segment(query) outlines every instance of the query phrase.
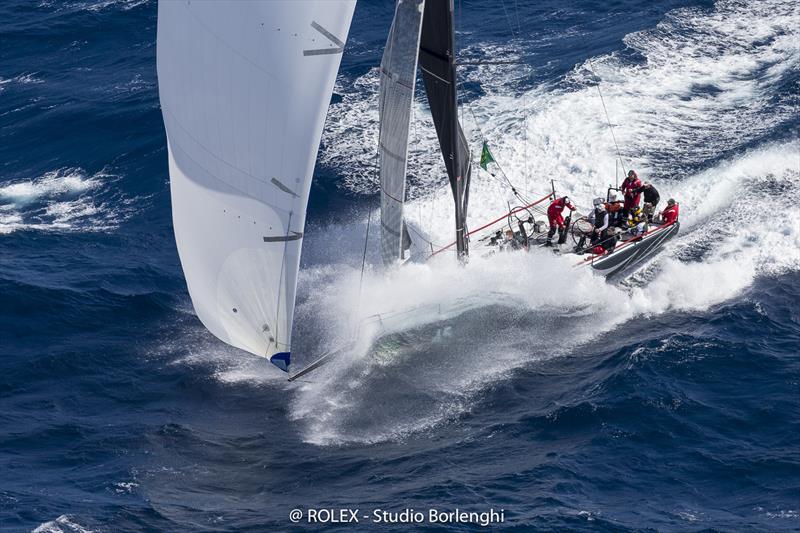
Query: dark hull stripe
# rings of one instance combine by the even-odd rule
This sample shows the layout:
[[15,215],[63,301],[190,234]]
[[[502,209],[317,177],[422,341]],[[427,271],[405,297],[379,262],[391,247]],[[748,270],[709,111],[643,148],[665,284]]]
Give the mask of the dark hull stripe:
[[633,265],[642,261],[657,251],[665,243],[677,234],[679,229],[679,223],[676,223],[668,229],[655,235],[650,238],[645,237],[643,240],[629,246],[624,249],[617,252],[613,252],[607,256],[600,259],[596,260],[591,264],[592,268],[609,277],[614,275]]

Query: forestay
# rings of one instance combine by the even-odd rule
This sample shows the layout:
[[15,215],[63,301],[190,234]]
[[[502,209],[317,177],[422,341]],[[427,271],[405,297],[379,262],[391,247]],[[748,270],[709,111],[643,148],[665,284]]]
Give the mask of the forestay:
[[272,0],[232,2],[208,1],[159,1],[157,62],[161,105],[167,133],[175,237],[190,295],[198,317],[213,334],[233,346],[270,359],[284,370],[288,367],[296,285],[311,178],[326,113],[356,0]]
[[403,219],[403,208],[405,192],[410,117],[413,101],[421,27],[425,0],[399,0],[382,59],[380,73],[379,112],[380,123],[379,144],[379,158],[381,193],[381,249],[383,261],[389,265],[402,258],[410,243]]

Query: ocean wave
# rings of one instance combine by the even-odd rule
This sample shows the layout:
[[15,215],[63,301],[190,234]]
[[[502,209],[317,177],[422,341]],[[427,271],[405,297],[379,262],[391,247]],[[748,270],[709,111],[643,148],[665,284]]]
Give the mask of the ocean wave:
[[113,229],[133,212],[133,207],[122,194],[112,190],[108,187],[120,177],[103,170],[90,176],[81,168],[62,168],[32,179],[17,181],[0,185],[0,235],[22,230],[57,231],[105,231]]
[[[357,262],[338,259],[363,236],[364,222],[325,228],[325,238],[305,241],[320,262],[301,272],[296,319],[295,350],[309,355],[341,350],[337,359],[295,390],[290,416],[305,426],[304,439],[313,444],[371,443],[401,439],[466,414],[494,384],[538,361],[577,353],[594,339],[610,334],[634,320],[645,320],[671,313],[703,313],[746,292],[757,278],[797,270],[800,233],[796,217],[764,217],[764,212],[790,212],[800,198],[800,172],[796,166],[797,140],[750,143],[798,111],[795,103],[770,104],[775,80],[794,70],[791,14],[780,4],[773,11],[720,1],[713,9],[676,10],[654,28],[626,36],[625,43],[644,59],[638,62],[613,53],[578,64],[559,84],[545,83],[521,93],[501,76],[475,70],[473,81],[490,80],[465,111],[464,123],[475,142],[478,124],[518,189],[531,197],[549,191],[551,178],[559,179],[556,186],[584,208],[614,180],[616,152],[596,86],[598,79],[626,162],[659,187],[663,198],[675,197],[682,206],[682,234],[644,268],[638,282],[615,287],[564,259],[535,253],[485,259],[474,255],[466,269],[456,265],[451,256],[384,272],[373,254],[362,278]],[[343,175],[343,186],[354,192],[375,191],[374,149],[377,132],[377,69],[355,78],[339,77],[336,90],[342,101],[331,106],[320,159]],[[406,218],[439,245],[452,240],[452,203],[430,114],[418,98],[414,105]],[[512,198],[507,186],[476,168],[470,200],[470,224],[475,226],[506,211]],[[251,361],[232,363],[233,352],[204,347],[195,356],[215,365],[217,378],[225,382],[268,383],[270,370]],[[716,136],[715,120],[739,137]],[[514,55],[513,47],[493,47],[492,55]],[[717,88],[698,89],[698,78]],[[747,110],[738,109],[743,101],[754,102]],[[394,405],[394,409],[372,408],[375,404]]]
[[[476,151],[485,136],[516,188],[533,197],[549,191],[551,179],[585,204],[615,179],[616,148],[602,106],[607,107],[625,163],[665,186],[717,159],[728,157],[798,113],[798,103],[775,88],[787,73],[798,72],[797,15],[785,2],[750,4],[721,1],[712,9],[682,9],[671,13],[653,29],[630,34],[624,40],[638,61],[626,54],[614,53],[589,59],[568,72],[559,83],[547,82],[519,93],[517,78],[525,75],[527,67],[486,65],[466,71],[468,82],[481,85],[484,94],[462,104],[462,123]],[[378,77],[376,68],[353,80],[341,75],[336,87],[343,100],[331,106],[319,161],[343,174],[342,186],[363,195],[378,191],[375,158],[378,127],[377,99]],[[415,119],[410,132],[408,197],[414,199],[425,196],[445,199],[434,203],[434,211],[449,213],[446,179],[430,114],[419,93],[411,112]],[[473,225],[505,207],[507,201],[515,201],[509,188],[475,167],[470,202],[470,221]],[[489,50],[492,56],[515,56],[513,45],[488,43],[472,46]],[[601,102],[596,86],[599,82],[605,102]]]
[[150,2],[150,0],[104,0],[73,2],[56,2],[48,0],[43,0],[39,2],[39,7],[46,8],[53,8],[57,11],[81,11],[98,12],[110,9],[117,8],[124,11],[127,11]]
[[66,515],[61,515],[54,520],[46,522],[40,525],[33,530],[32,533],[93,533],[93,530],[87,528],[76,522],[73,516],[64,514]]
[[0,92],[4,91],[7,85],[14,84],[27,85],[44,83],[44,80],[38,76],[38,73],[25,73],[9,78],[4,78],[0,77]]

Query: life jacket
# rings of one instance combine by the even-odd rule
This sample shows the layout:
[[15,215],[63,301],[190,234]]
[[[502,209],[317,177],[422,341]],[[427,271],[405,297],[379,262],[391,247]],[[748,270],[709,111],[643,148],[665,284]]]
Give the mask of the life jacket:
[[611,202],[605,203],[606,209],[609,213],[615,213],[622,210],[623,204],[621,201],[613,201],[615,202]]
[[637,208],[631,212],[631,217],[628,221],[628,226],[633,227],[645,220],[645,217],[641,209],[642,208]]

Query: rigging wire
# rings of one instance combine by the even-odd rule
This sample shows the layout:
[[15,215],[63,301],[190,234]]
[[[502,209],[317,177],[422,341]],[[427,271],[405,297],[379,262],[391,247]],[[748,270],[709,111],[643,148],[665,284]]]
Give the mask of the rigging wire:
[[363,288],[363,280],[365,268],[367,251],[371,223],[372,213],[372,209],[368,209],[368,215],[362,257],[361,269],[359,283],[359,288],[358,301],[360,306],[362,286]]
[[[515,14],[517,25],[516,31],[513,23],[505,0],[501,0],[502,5],[508,27],[513,39],[519,37],[521,29],[517,0],[515,0]],[[463,124],[463,108],[466,106],[474,121],[481,141],[486,142],[487,139],[482,130],[471,105],[466,99],[462,99],[463,103],[461,110],[462,115],[461,120]],[[511,182],[502,166],[495,160],[494,162],[499,168],[503,178],[510,188],[513,194],[525,203],[529,203],[528,199],[521,195],[514,184]],[[488,64],[488,62],[480,61],[467,61],[457,63],[460,65],[473,65]],[[525,127],[525,140],[526,144],[525,148],[526,172],[527,170],[527,116],[526,114]],[[514,64],[523,64],[525,61],[510,61],[501,63]],[[527,174],[525,177],[525,192],[527,192]],[[463,86],[463,80],[459,79],[457,83]],[[492,64],[500,64],[500,62],[492,62]],[[461,1],[459,0],[459,11],[460,7]],[[490,173],[494,179],[496,177]]]
[[[627,169],[618,144],[614,130],[601,88],[601,79],[596,73],[592,65],[592,60],[590,56],[590,49],[587,41],[583,33],[579,32],[578,33],[583,43],[587,59],[585,63],[588,69],[596,81],[596,86],[601,102],[606,119],[607,124],[610,130],[619,161],[625,174],[627,175]],[[597,19],[601,21],[605,19]]]
[[[363,282],[366,263],[366,259],[371,223],[373,208],[369,207],[362,255],[362,259],[359,283],[358,295],[356,307],[356,311],[354,315],[356,318],[359,316],[361,304],[362,296]],[[380,190],[379,147],[376,147],[376,151],[374,161],[374,168],[378,176],[378,184]],[[376,197],[380,202],[380,194]],[[379,143],[380,130],[378,136],[378,145]]]
[[512,38],[516,38],[517,36],[515,34],[513,26],[507,10],[505,0],[501,0],[501,2],[506,19],[507,22],[511,30]]
[[[526,204],[530,203],[517,189],[508,177],[505,171],[498,161],[494,159],[494,162],[498,167],[503,178],[511,189],[512,193]],[[472,107],[469,103],[465,104],[471,115],[474,121],[480,137],[482,141],[486,142],[486,138],[482,130]]]
[[621,165],[625,174],[627,175],[627,171],[615,134],[614,130],[600,86],[600,79],[594,71],[591,65],[591,59],[587,59],[587,65],[590,71],[597,80],[596,86],[605,115],[606,119],[617,153]]

